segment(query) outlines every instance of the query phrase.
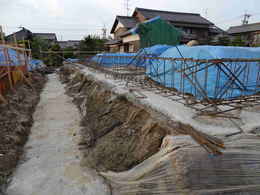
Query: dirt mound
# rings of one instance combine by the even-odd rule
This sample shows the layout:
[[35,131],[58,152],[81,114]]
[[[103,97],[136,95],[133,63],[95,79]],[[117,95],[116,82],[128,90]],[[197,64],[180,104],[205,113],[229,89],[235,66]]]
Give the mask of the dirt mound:
[[10,90],[5,96],[5,97],[9,104],[0,104],[0,127],[1,131],[0,138],[0,186],[4,186],[6,184],[8,176],[12,173],[17,164],[17,163],[23,152],[23,146],[25,143],[30,132],[33,121],[32,115],[37,104],[40,98],[40,93],[46,81],[45,76],[39,73],[32,73],[32,85],[34,89],[27,85],[23,83],[16,86],[14,91]]

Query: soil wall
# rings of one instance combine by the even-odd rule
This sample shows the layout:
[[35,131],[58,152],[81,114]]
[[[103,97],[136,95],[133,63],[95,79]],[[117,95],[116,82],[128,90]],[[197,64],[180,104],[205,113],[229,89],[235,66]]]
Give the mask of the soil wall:
[[0,136],[0,193],[5,188],[8,181],[8,177],[11,175],[17,164],[20,158],[23,153],[23,147],[27,140],[28,136],[30,133],[30,129],[33,123],[33,119],[32,116],[39,100],[41,91],[46,81],[45,76],[39,73],[33,73],[32,76],[32,86],[29,86],[24,83],[18,83],[14,90],[10,90],[5,96],[5,98],[8,102],[8,104],[0,104],[0,127],[1,131]]
[[74,101],[77,105],[82,115],[82,140],[80,146],[85,156],[83,164],[93,167],[100,171],[105,171],[109,170],[118,172],[127,170],[139,164],[160,150],[163,139],[166,135],[178,135],[182,132],[192,129],[190,126],[175,122],[169,120],[166,116],[151,109],[147,106],[140,104],[138,98],[132,96],[128,93],[119,93],[114,91],[114,87],[105,82],[97,80],[93,77],[84,75],[83,73],[69,66],[66,66],[61,69],[61,80],[67,84],[67,92],[74,97]]

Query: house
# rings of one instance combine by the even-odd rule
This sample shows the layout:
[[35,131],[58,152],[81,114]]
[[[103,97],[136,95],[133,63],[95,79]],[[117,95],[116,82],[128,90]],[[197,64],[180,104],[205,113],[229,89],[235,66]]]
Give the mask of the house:
[[106,43],[107,46],[111,52],[119,51],[122,52],[135,52],[140,49],[140,38],[137,34],[135,35],[128,33],[139,24],[158,16],[163,20],[177,28],[182,32],[181,43],[186,43],[191,40],[197,40],[201,43],[208,43],[211,37],[218,35],[220,29],[216,27],[213,23],[204,18],[199,14],[193,13],[189,13],[166,11],[140,8],[136,8],[132,16],[117,16],[112,27],[111,32],[114,36],[114,40],[110,40],[110,41]]
[[46,41],[50,43],[55,43],[57,42],[57,38],[55,33],[33,33],[33,37],[39,38]]
[[50,43],[55,43],[57,42],[57,38],[55,33],[33,33],[29,30],[23,27],[21,27],[23,28],[19,31],[11,34],[7,36],[6,37],[7,42],[11,42],[9,43],[15,42],[15,38],[17,42],[18,41],[27,40],[31,40],[35,37],[37,37],[47,41]]
[[15,40],[18,41],[27,40],[32,38],[32,32],[29,30],[23,27],[22,28],[22,29],[17,32],[11,34],[7,36],[6,37],[7,42],[12,43],[10,42],[15,42]]
[[228,34],[234,37],[240,36],[242,40],[243,40],[249,45],[256,45],[260,44],[260,23],[254,23],[250,24],[246,24],[238,26],[233,26],[228,29]]
[[62,49],[70,47],[74,49],[77,49],[79,47],[80,43],[80,41],[78,40],[70,40],[66,41],[59,41],[58,43],[61,48]]

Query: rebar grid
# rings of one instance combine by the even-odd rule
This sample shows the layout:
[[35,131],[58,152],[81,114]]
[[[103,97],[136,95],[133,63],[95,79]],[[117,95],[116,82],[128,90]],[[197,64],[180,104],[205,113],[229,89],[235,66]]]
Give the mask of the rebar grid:
[[[143,89],[153,91],[196,110],[198,116],[204,115],[218,117],[224,117],[238,119],[232,111],[240,110],[244,108],[252,107],[260,104],[260,59],[224,59],[202,60],[183,58],[167,58],[147,56],[137,56],[133,57],[127,56],[97,56],[98,60],[95,62],[92,61],[86,64],[86,65],[103,72],[108,76],[112,76],[112,78],[126,81],[127,85],[131,85]],[[107,59],[112,62],[110,66],[102,63]],[[248,78],[253,75],[255,79],[252,83],[252,78]],[[213,69],[214,74],[211,73]]]

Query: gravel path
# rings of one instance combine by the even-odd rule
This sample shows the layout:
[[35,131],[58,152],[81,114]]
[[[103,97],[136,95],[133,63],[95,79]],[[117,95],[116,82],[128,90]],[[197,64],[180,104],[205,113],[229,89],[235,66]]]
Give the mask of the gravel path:
[[80,117],[77,108],[72,102],[70,97],[65,94],[64,86],[59,82],[57,74],[51,74],[42,95],[34,116],[34,124],[32,128],[32,132],[25,148],[25,159],[21,162],[16,171],[7,192],[8,195],[93,195],[103,195],[110,194],[109,189],[102,178],[96,175],[95,171],[84,168],[84,170],[80,165],[80,152],[78,149],[77,144],[79,140],[79,127]]

